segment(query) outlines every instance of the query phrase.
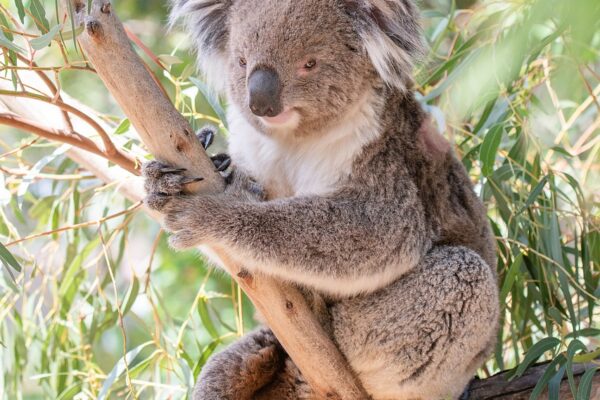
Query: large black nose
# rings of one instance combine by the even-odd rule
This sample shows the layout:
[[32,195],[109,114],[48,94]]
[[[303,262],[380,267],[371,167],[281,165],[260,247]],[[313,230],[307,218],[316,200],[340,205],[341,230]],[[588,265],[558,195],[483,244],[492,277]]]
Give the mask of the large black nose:
[[281,95],[281,83],[277,72],[271,69],[263,68],[259,68],[252,72],[248,80],[249,102],[250,108],[255,115],[273,117],[278,115],[283,111],[280,99]]

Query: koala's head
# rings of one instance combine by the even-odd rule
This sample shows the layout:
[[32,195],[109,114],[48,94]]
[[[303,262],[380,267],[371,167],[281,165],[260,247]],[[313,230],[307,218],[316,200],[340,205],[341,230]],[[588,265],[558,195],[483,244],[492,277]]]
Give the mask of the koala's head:
[[291,132],[296,136],[314,134],[344,118],[373,88],[386,86],[405,91],[411,80],[412,60],[420,52],[422,44],[417,9],[411,0],[173,0],[172,21],[183,18],[196,46],[200,66],[211,85],[221,91],[226,91],[229,99],[258,130],[267,134]]

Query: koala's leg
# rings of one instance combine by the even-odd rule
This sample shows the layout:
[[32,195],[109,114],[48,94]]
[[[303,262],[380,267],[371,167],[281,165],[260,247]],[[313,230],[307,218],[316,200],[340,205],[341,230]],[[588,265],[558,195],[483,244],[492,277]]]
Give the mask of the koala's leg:
[[257,392],[253,400],[320,400],[314,393],[307,382],[306,382],[298,369],[291,359],[288,356],[283,367],[270,383]]
[[464,247],[435,247],[422,260],[416,268],[389,286],[377,292],[340,302],[330,309],[333,322],[334,337],[368,392],[376,399],[419,399],[424,400],[457,399],[477,370],[493,350],[498,324],[499,307],[495,274],[479,255]]
[[195,387],[193,400],[250,400],[255,398],[255,393],[273,381],[276,374],[283,369],[286,355],[271,330],[266,328],[262,328],[247,335],[223,351],[213,356],[203,368]]

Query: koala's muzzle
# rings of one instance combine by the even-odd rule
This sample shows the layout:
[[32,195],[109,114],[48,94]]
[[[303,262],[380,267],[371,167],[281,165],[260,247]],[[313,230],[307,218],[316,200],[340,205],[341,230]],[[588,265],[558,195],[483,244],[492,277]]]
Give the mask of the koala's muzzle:
[[252,72],[248,80],[249,102],[249,107],[254,114],[261,117],[265,116],[272,117],[279,115],[283,110],[280,97],[281,95],[282,86],[277,72],[271,69],[261,68]]

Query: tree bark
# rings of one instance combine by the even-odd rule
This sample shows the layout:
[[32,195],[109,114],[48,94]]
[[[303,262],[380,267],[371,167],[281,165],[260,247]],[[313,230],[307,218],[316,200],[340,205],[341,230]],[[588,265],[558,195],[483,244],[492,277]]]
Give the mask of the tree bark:
[[[220,192],[225,185],[186,120],[177,111],[155,82],[131,46],[122,24],[114,13],[109,0],[93,0],[90,12],[86,13],[86,4],[80,0],[74,0],[74,9],[78,11],[77,18],[86,28],[78,38],[81,46],[91,63],[136,129],[145,145],[156,158],[176,166],[186,168],[191,176],[202,176],[204,180],[191,189],[206,192]],[[265,318],[268,324],[318,396],[329,399],[366,399],[366,394],[349,367],[344,357],[327,335],[316,319],[300,292],[293,287],[266,276],[249,274],[238,264],[228,256],[226,249],[212,248],[227,270],[232,275]]]
[[[465,398],[469,400],[528,400],[536,385],[546,370],[548,363],[536,365],[530,368],[520,377],[511,381],[508,380],[511,375],[510,371],[500,373],[494,376],[484,380],[476,380],[472,382]],[[574,399],[565,373],[564,378],[561,383],[558,398],[561,400]],[[574,364],[573,371],[577,387],[582,376],[588,368],[598,367],[598,364]],[[596,373],[593,379],[592,390],[589,400],[600,400],[600,373]],[[548,399],[548,391],[546,388],[539,397],[539,399]]]

